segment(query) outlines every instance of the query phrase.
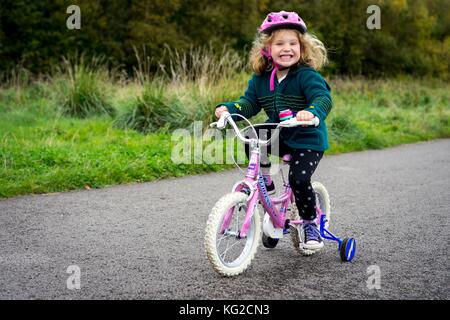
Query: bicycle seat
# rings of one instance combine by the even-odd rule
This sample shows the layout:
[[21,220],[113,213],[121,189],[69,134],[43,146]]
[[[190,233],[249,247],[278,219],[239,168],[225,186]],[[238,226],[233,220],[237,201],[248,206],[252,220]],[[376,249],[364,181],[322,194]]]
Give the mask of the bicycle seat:
[[285,154],[282,159],[285,163],[290,163],[291,159],[291,155],[289,154]]

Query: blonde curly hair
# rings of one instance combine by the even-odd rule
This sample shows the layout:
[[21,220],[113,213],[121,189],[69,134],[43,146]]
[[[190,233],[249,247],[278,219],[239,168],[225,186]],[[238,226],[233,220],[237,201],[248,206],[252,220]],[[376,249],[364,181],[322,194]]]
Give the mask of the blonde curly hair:
[[298,65],[305,64],[317,70],[319,70],[328,63],[327,51],[323,43],[314,35],[307,33],[303,34],[297,30],[293,29],[278,29],[269,34],[264,33],[258,34],[253,43],[249,58],[249,62],[252,69],[258,75],[273,68],[272,64],[267,57],[261,56],[261,50],[266,49],[270,46],[273,39],[277,33],[283,30],[291,30],[296,32],[300,45],[300,49],[301,51]]

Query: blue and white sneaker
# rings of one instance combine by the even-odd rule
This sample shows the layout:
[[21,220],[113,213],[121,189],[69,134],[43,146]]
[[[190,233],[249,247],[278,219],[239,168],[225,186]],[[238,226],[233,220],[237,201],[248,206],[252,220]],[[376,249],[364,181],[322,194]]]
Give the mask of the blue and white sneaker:
[[301,241],[299,245],[301,249],[317,251],[323,248],[324,244],[323,240],[321,236],[316,223],[314,222],[308,222],[303,224],[302,228],[300,228],[300,241]]

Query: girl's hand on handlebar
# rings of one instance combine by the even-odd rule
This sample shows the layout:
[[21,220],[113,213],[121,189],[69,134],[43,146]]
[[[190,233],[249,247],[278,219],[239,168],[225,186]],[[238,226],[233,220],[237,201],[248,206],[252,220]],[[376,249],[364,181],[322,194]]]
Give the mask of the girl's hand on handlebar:
[[221,114],[224,112],[228,111],[227,107],[225,106],[221,106],[215,109],[215,116],[218,118],[220,118]]
[[[297,111],[296,117],[297,121],[310,121],[315,117],[312,113],[308,111],[303,110],[298,112]],[[300,125],[304,127],[307,125]]]

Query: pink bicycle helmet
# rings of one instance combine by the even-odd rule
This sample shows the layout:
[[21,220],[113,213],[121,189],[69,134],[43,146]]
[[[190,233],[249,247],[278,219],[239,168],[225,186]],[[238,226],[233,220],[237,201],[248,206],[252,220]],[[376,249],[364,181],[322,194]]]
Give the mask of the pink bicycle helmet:
[[[305,33],[307,29],[306,25],[299,15],[294,12],[279,11],[281,12],[273,12],[269,13],[258,30],[260,34],[261,33],[269,33],[277,29],[286,28],[299,30],[301,33]],[[275,75],[278,69],[279,69],[279,65],[274,62],[269,48],[268,50],[264,49],[261,50],[261,55],[272,61],[273,65],[273,69],[270,78],[269,86],[271,92],[274,90],[274,82]]]
[[295,12],[291,12],[281,11],[279,12],[273,12],[269,13],[258,30],[261,33],[269,33],[276,29],[285,28],[291,28],[299,30],[302,33],[306,33],[307,29],[306,25],[300,16]]

